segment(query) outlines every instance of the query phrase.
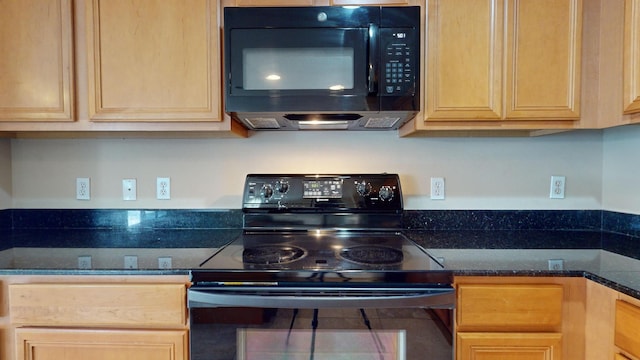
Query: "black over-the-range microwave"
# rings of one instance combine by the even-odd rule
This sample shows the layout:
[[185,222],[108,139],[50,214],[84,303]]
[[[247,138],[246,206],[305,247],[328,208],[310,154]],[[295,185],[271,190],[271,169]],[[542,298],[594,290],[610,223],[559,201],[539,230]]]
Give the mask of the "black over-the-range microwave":
[[224,55],[225,111],[252,130],[297,130],[308,129],[381,130],[396,129],[416,115],[420,105],[420,11],[419,7],[230,7],[224,9]]

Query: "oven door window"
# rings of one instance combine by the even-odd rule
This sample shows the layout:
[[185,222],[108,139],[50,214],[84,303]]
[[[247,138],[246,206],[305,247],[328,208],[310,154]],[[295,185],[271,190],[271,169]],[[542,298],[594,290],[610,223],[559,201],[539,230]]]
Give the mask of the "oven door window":
[[309,309],[209,308],[191,310],[191,360],[220,360],[310,359],[368,359],[439,360],[452,358],[452,337],[435,314],[430,310],[419,308],[370,308],[358,309],[350,308]]
[[319,28],[315,29],[231,29],[231,80],[230,95],[272,95],[292,96],[325,95],[334,93],[338,95],[366,95],[368,91],[367,71],[369,62],[368,45],[369,32],[367,28],[336,29],[332,28]]

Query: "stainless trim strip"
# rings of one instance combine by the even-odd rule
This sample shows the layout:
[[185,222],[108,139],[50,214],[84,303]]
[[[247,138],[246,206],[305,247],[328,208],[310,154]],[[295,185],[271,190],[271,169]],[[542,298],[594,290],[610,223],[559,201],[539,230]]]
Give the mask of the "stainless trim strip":
[[431,288],[425,289],[405,288],[365,288],[361,289],[317,288],[274,288],[253,287],[242,289],[235,288],[231,289],[196,289],[192,288],[188,290],[188,308],[242,307],[311,309],[328,308],[430,308],[453,309],[455,305],[455,292],[453,288]]

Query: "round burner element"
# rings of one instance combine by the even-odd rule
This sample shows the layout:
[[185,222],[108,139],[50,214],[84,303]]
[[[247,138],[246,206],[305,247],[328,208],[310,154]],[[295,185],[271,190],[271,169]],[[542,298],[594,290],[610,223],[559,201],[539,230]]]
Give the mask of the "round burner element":
[[286,245],[266,245],[264,246],[258,246],[244,249],[243,251],[242,258],[243,262],[249,264],[262,265],[281,264],[285,264],[293,262],[302,258],[307,254],[304,249],[298,247]]
[[367,265],[397,265],[403,262],[403,253],[401,250],[385,246],[371,245],[360,245],[347,248],[343,248],[339,253],[339,257],[345,260],[355,263]]

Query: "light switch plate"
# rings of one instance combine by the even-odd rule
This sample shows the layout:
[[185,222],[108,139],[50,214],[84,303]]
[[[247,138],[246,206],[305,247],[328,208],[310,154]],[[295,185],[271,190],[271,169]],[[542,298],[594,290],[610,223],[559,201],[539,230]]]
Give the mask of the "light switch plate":
[[137,192],[136,185],[136,179],[122,179],[123,200],[128,201],[132,201],[137,199],[136,190]]

